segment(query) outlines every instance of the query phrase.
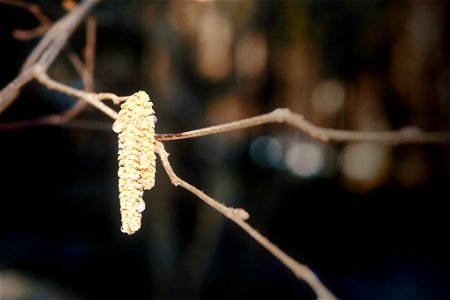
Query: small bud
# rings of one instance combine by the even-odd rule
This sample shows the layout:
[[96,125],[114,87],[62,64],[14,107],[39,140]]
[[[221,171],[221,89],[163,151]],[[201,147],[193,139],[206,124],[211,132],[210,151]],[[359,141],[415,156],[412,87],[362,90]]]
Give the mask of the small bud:
[[241,208],[234,208],[233,210],[233,214],[234,214],[242,220],[245,221],[249,219],[250,217],[249,213],[245,210]]

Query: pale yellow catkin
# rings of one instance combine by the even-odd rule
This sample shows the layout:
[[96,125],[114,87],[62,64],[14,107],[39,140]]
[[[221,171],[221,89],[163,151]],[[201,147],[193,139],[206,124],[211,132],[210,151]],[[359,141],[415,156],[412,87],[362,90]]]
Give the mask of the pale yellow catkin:
[[156,118],[154,115],[153,104],[145,92],[139,91],[131,96],[121,105],[121,109],[116,120],[113,125],[113,131],[119,134],[119,153],[118,151],[119,169],[118,173],[119,179],[119,194],[122,225],[121,230],[125,233],[132,234],[138,230],[141,226],[141,214],[145,207],[145,203],[142,198],[144,189],[151,189],[155,183],[155,165],[156,161],[155,150],[155,126]]

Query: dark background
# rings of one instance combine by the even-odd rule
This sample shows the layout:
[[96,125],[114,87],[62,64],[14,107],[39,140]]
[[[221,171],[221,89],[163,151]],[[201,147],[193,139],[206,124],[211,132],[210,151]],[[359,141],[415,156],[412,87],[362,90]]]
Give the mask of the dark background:
[[[126,95],[146,89],[155,106],[158,133],[180,132],[264,113],[279,107],[289,107],[320,126],[354,130],[392,130],[414,125],[426,130],[449,131],[449,28],[450,6],[444,1],[244,1],[195,2],[191,1],[107,1],[94,8],[98,23],[95,79],[97,90]],[[117,136],[110,128],[113,121],[90,107],[77,118],[89,126],[42,126],[0,131],[0,221],[0,298],[43,299],[280,299],[314,299],[313,292],[241,230],[188,192],[172,186],[158,161],[156,187],[144,195],[147,204],[141,229],[131,237],[121,233],[117,181]],[[450,183],[449,146],[437,145],[359,145],[315,142],[289,126],[274,124],[220,135],[165,143],[175,171],[179,176],[220,201],[249,211],[251,224],[290,255],[310,267],[339,299],[449,299],[450,272],[448,233],[450,222],[447,206]],[[36,27],[36,20],[25,10],[0,4],[0,84],[2,88],[16,76],[36,41],[19,42],[11,37],[11,29]],[[0,116],[0,123],[31,119],[59,112],[71,106],[75,100],[30,82],[12,106]],[[81,83],[63,52],[50,70],[51,77],[81,88]],[[64,12],[58,0],[37,2],[52,20],[57,20]],[[83,24],[71,39],[70,46],[81,55],[85,37]],[[321,166],[304,175],[302,167],[317,160]],[[338,103],[331,111],[329,105]]]

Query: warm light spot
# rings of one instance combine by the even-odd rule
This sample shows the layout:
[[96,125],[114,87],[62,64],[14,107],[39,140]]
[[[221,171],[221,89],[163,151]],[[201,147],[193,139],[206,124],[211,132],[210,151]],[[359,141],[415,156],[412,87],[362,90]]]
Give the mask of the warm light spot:
[[253,33],[245,36],[238,41],[236,48],[235,58],[235,62],[237,77],[241,79],[248,80],[258,79],[264,72],[266,67],[267,59],[267,42],[265,36],[259,33]]
[[61,4],[64,9],[64,10],[68,11],[72,11],[73,9],[77,7],[77,2],[74,0],[63,0]]
[[231,70],[231,50],[232,34],[233,32],[229,20],[213,6],[204,10],[198,24],[197,65],[200,72],[206,77],[213,80],[221,80],[228,76]]
[[375,185],[386,169],[388,159],[389,147],[385,145],[362,143],[356,143],[354,144],[349,144],[344,148],[341,159],[342,171],[347,178],[351,180],[357,181],[366,185]]
[[315,86],[312,95],[312,107],[315,112],[322,115],[333,115],[337,113],[343,106],[346,94],[345,89],[342,84],[335,80],[327,80],[319,83]]
[[324,165],[324,150],[322,146],[316,143],[308,142],[297,142],[290,146],[287,152],[285,159],[285,163],[289,170],[294,174],[301,177],[308,177],[316,175],[321,171]]
[[201,5],[196,2],[190,1],[170,1],[168,8],[168,19],[172,27],[179,34],[183,37],[188,39],[192,39],[196,37],[197,33],[200,13],[200,9]]

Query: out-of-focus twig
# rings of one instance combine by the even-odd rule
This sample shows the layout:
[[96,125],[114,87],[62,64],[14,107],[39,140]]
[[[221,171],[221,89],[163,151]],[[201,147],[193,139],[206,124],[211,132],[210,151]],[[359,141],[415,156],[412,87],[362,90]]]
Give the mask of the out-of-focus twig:
[[[88,16],[87,21],[87,25],[86,29],[87,33],[86,38],[86,44],[84,54],[85,60],[85,64],[80,66],[82,67],[80,74],[83,82],[85,92],[94,92],[94,69],[95,65],[96,35],[96,19],[92,16]],[[87,102],[80,98],[75,105],[69,109],[59,114],[59,119],[60,123],[65,123],[77,116],[86,106]],[[70,60],[73,61],[76,55]]]
[[19,7],[28,10],[32,14],[33,14],[40,24],[36,27],[32,29],[24,30],[26,29],[17,29],[13,30],[12,35],[15,38],[19,40],[27,40],[38,37],[44,34],[52,25],[51,20],[44,15],[38,5],[18,0],[0,0],[0,4],[4,4]]
[[0,131],[4,131],[19,130],[21,129],[39,126],[59,126],[65,128],[84,130],[92,130],[107,131],[111,131],[111,123],[107,121],[87,120],[81,120],[75,119],[62,123],[58,120],[58,116],[51,115],[49,116],[45,116],[41,118],[37,118],[24,120],[0,123]]

